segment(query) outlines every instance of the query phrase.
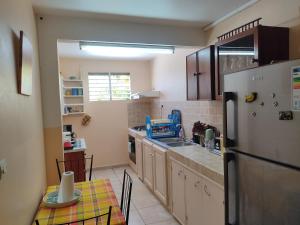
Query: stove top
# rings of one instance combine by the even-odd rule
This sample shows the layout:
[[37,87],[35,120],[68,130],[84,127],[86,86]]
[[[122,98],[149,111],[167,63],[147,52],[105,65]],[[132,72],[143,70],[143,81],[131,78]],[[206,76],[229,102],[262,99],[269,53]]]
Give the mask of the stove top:
[[133,129],[139,131],[145,131],[146,130],[146,126],[144,125],[140,126],[136,126],[131,129]]

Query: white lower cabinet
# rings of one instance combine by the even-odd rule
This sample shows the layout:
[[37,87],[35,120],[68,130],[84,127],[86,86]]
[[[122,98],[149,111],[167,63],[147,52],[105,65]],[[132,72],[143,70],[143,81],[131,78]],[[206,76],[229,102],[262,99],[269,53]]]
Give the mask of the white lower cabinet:
[[190,169],[175,160],[171,160],[171,191],[172,205],[171,209],[173,214],[181,224],[186,225],[223,225],[224,221],[223,190],[219,185],[214,183],[205,177],[194,172]]
[[154,192],[157,197],[166,205],[167,203],[167,185],[166,166],[166,150],[156,145],[153,145],[154,159]]
[[153,144],[150,142],[146,140],[143,140],[143,168],[144,182],[152,191],[153,189],[153,166],[154,155],[152,147]]
[[143,180],[143,158],[142,143],[142,139],[138,138],[135,139],[136,153],[136,162],[137,174],[140,179]]

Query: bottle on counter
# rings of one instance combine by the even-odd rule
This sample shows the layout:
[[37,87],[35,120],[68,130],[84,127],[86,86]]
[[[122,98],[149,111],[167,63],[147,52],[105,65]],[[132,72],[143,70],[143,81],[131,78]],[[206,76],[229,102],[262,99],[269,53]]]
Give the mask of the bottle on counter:
[[206,129],[205,134],[205,147],[210,150],[213,150],[214,148],[214,139],[215,137],[213,129]]

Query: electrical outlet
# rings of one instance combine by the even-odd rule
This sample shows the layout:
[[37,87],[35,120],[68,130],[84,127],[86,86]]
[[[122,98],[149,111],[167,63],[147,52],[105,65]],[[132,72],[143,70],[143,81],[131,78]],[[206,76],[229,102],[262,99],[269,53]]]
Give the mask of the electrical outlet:
[[0,159],[0,181],[2,177],[2,176],[7,173],[7,163],[6,159],[2,159],[1,161]]

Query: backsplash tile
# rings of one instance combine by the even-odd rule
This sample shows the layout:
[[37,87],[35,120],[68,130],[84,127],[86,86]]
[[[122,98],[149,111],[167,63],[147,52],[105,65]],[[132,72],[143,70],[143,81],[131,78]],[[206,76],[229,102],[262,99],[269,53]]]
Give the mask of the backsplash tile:
[[150,101],[146,101],[134,100],[127,103],[128,110],[128,127],[132,127],[145,124],[145,118],[146,116],[151,114],[151,103]]
[[[128,102],[128,126],[131,127],[140,125],[145,124],[145,117],[150,114],[152,118],[165,118],[171,113],[172,109],[177,109],[181,111],[182,115],[182,122],[185,132],[187,138],[192,138],[192,130],[194,122],[200,121],[211,125],[215,127],[222,132],[223,121],[222,108],[222,101],[174,101],[146,100],[142,101],[141,100],[137,101],[132,101]],[[161,105],[164,107],[161,110]]]
[[[181,111],[182,115],[182,121],[186,136],[190,139],[192,136],[192,131],[193,125],[196,121],[200,121],[211,125],[215,127],[222,132],[223,121],[222,110],[222,101],[162,101],[156,100],[151,102],[151,118],[165,118],[169,114],[170,114],[172,109],[177,109]],[[164,107],[161,109],[161,105]]]

